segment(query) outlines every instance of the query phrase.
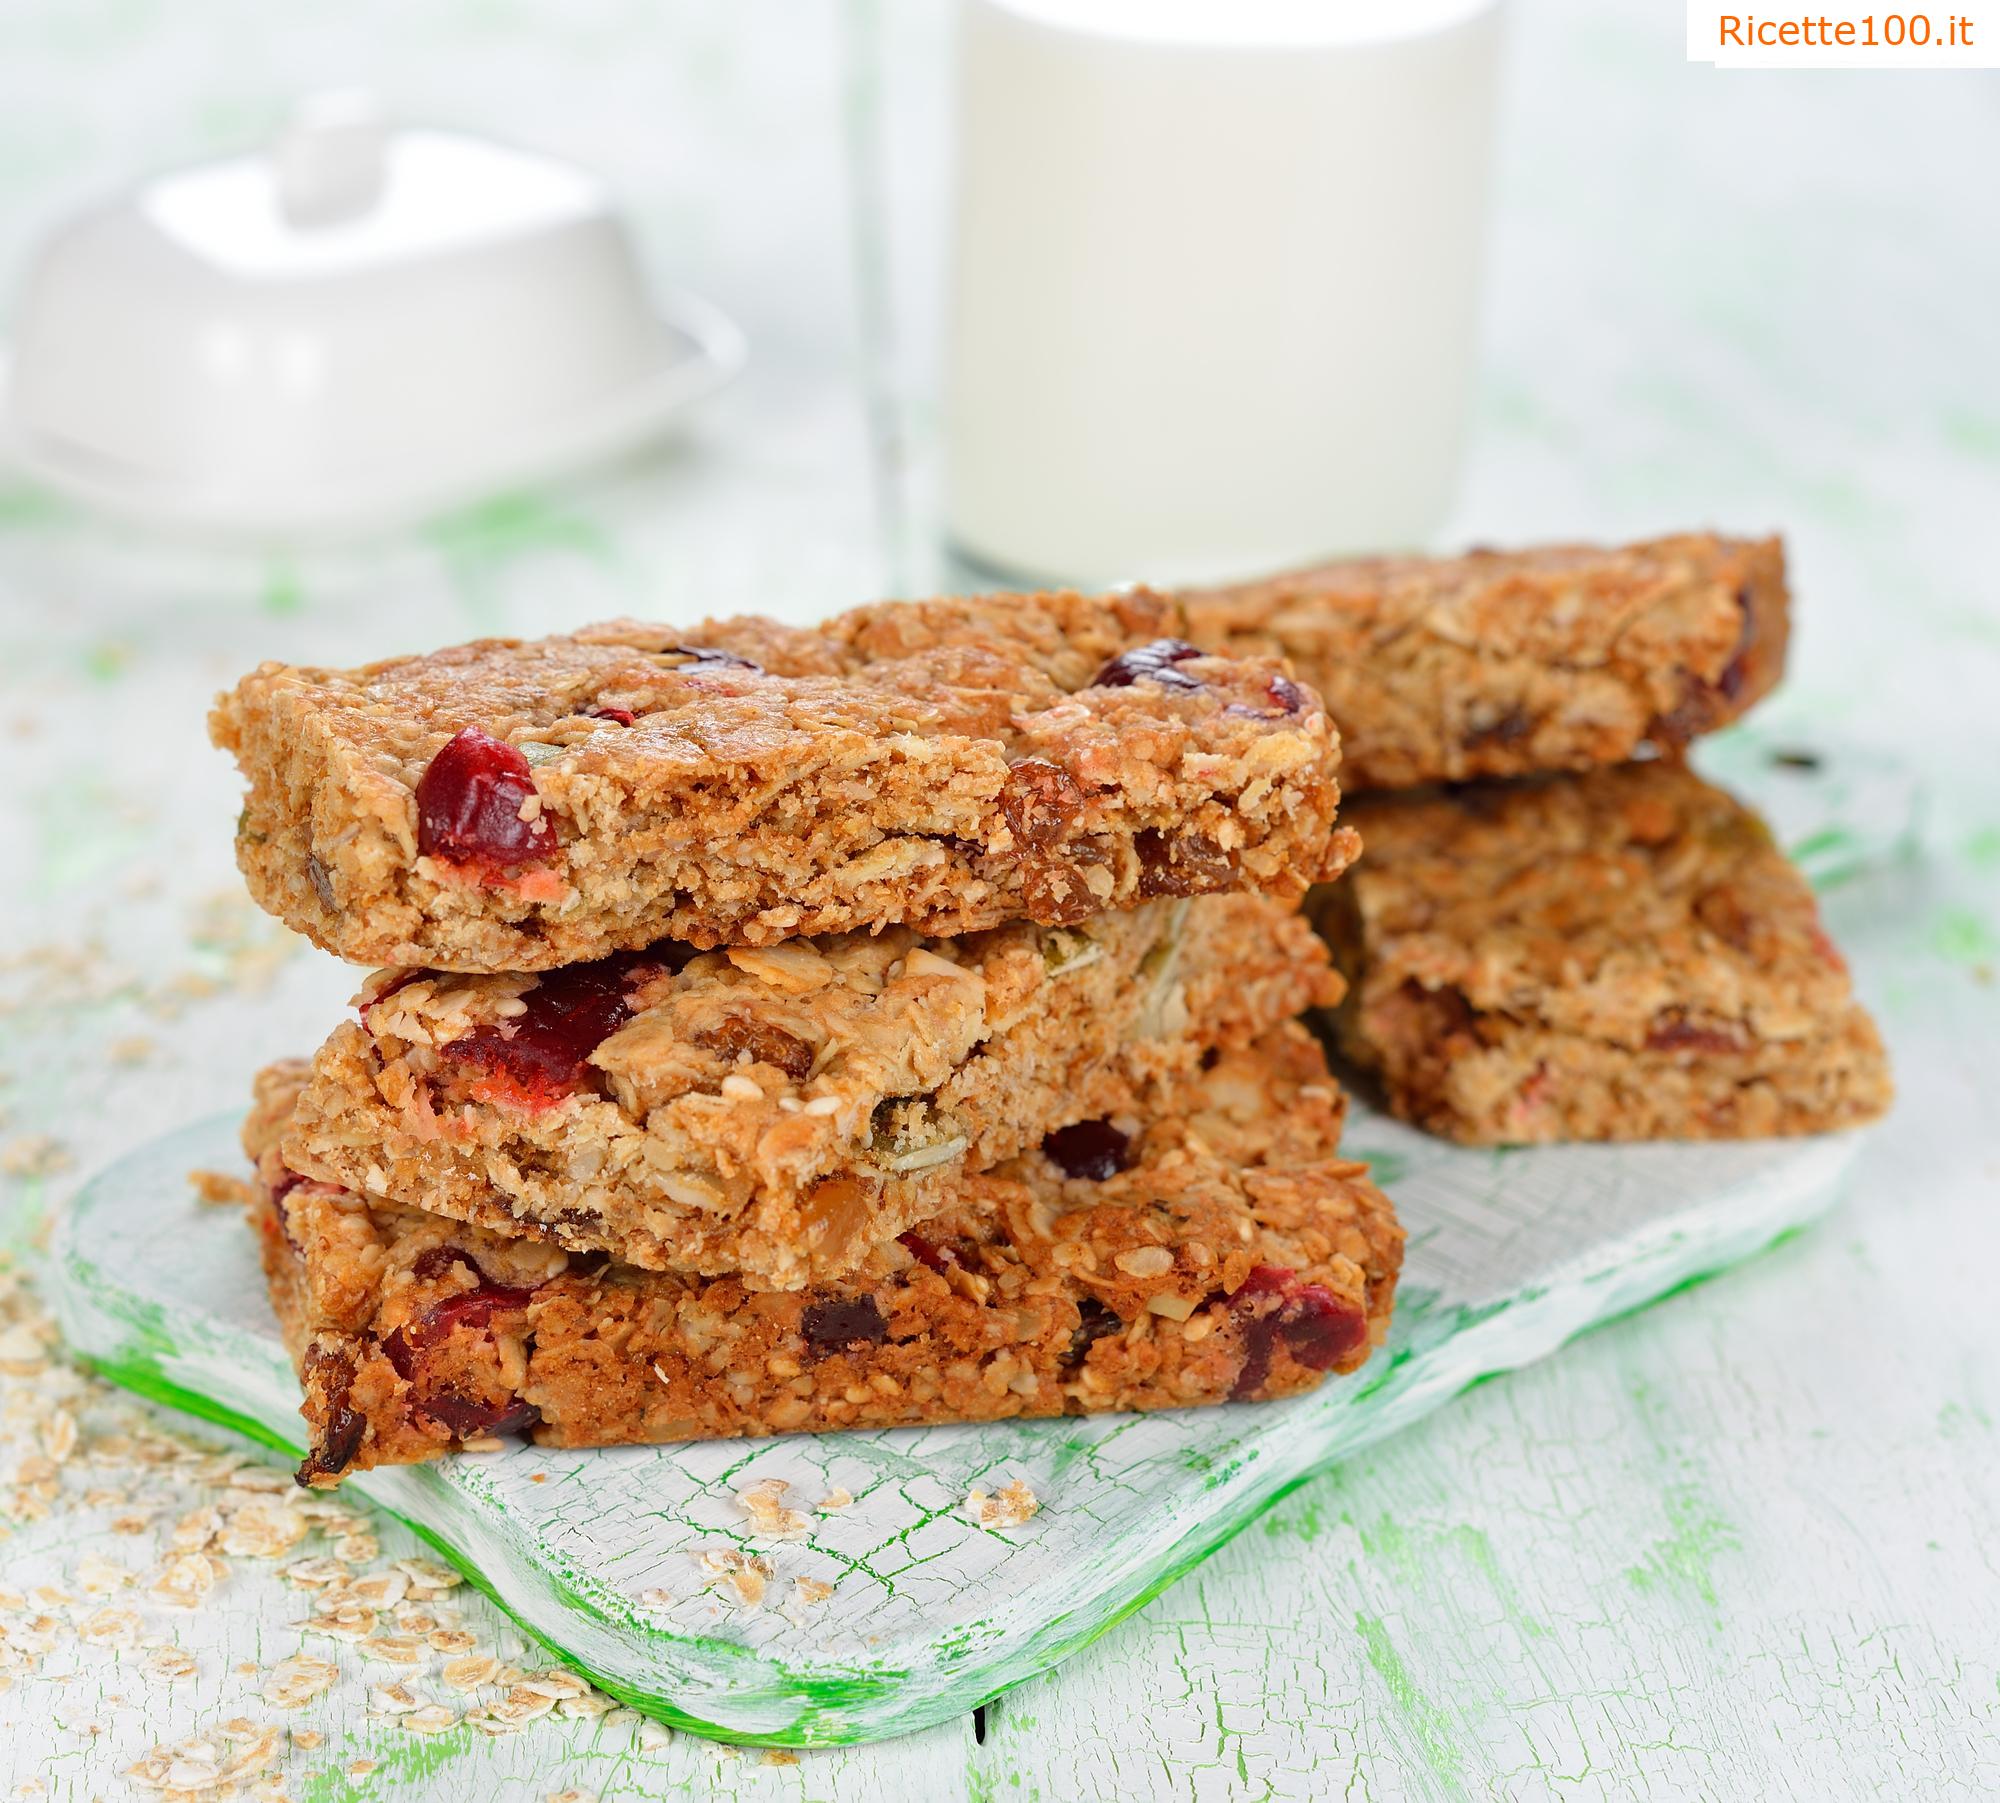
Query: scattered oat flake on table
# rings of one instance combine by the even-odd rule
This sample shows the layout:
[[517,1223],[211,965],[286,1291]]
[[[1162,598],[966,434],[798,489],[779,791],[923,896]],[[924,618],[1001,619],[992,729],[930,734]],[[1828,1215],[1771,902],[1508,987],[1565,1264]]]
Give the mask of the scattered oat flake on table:
[[42,1333],[33,1322],[15,1321],[0,1332],[0,1373],[13,1376],[33,1375],[46,1367],[48,1348]]
[[54,1136],[46,1134],[30,1134],[18,1137],[0,1149],[0,1173],[24,1179],[40,1178],[56,1174],[70,1167],[74,1160],[67,1146]]
[[346,1587],[343,1599],[374,1609],[392,1608],[403,1601],[409,1590],[409,1581],[405,1573],[393,1569],[353,1579]]
[[131,1569],[93,1553],[80,1560],[76,1569],[76,1580],[87,1594],[98,1595],[108,1594],[132,1583],[135,1575]]
[[794,1589],[797,1602],[806,1605],[813,1605],[823,1601],[834,1594],[836,1586],[830,1582],[803,1576],[794,1580]]
[[237,1510],[220,1536],[220,1547],[225,1554],[268,1559],[281,1557],[290,1552],[306,1537],[310,1526],[295,1510],[278,1501],[259,1498]]
[[834,1513],[850,1507],[855,1499],[845,1487],[836,1487],[828,1492],[816,1505],[818,1511],[824,1513]]
[[409,1732],[429,1735],[447,1732],[458,1724],[460,1718],[457,1712],[442,1704],[430,1704],[402,1717],[399,1724]]
[[259,1727],[238,1717],[211,1735],[159,1746],[127,1770],[127,1776],[142,1789],[174,1793],[229,1793],[264,1775],[279,1755],[282,1736],[276,1727]]
[[499,1669],[499,1661],[490,1655],[474,1655],[470,1654],[449,1660],[441,1673],[444,1682],[452,1688],[464,1692],[473,1691],[493,1680]]
[[284,1568],[283,1575],[292,1583],[301,1587],[316,1588],[346,1578],[346,1568],[337,1561],[324,1557],[314,1557],[295,1562]]
[[69,1410],[59,1407],[52,1411],[42,1425],[41,1436],[45,1456],[58,1465],[67,1462],[76,1448],[78,1440],[78,1427],[75,1419]]
[[182,1553],[169,1558],[162,1567],[161,1573],[150,1588],[155,1597],[171,1606],[191,1609],[199,1607],[224,1574],[225,1570],[220,1561],[199,1551]]
[[751,1485],[736,1495],[736,1503],[750,1516],[754,1532],[773,1538],[791,1539],[804,1537],[809,1527],[808,1517],[801,1511],[787,1506],[782,1501],[790,1486],[784,1479],[768,1478]]
[[300,1708],[326,1692],[339,1679],[339,1668],[333,1662],[302,1653],[286,1658],[273,1667],[261,1694],[264,1700],[274,1706],[289,1709]]
[[1021,1526],[1040,1511],[1040,1501],[1022,1480],[1016,1478],[991,1497],[983,1488],[974,1488],[966,1498],[965,1507],[976,1523],[985,1529],[1005,1529]]
[[761,1606],[773,1568],[768,1558],[747,1554],[737,1547],[704,1550],[698,1555],[704,1568],[729,1582],[743,1607],[753,1609]]

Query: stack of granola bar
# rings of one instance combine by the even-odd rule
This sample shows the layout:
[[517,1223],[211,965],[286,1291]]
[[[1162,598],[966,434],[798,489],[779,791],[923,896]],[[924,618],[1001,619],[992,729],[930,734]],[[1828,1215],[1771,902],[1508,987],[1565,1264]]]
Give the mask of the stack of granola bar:
[[1728,1138],[1815,1132],[1858,1124],[1885,1111],[1892,1091],[1883,1047],[1820,920],[1810,887],[1753,813],[1677,761],[1691,738],[1737,718],[1778,681],[1789,629],[1782,545],[1689,534],[1615,550],[1571,546],[1440,560],[1371,558],[1183,598],[1179,631],[1219,651],[1279,653],[1323,695],[1344,739],[1350,821],[1367,847],[1354,877],[1315,896],[1313,909],[1351,986],[1333,1024],[1343,1050],[1378,1077],[1391,1108],[1421,1126],[1469,1143]]
[[1174,598],[1011,597],[862,608],[808,632],[749,618],[679,632],[627,621],[544,642],[489,641],[347,671],[265,665],[219,701],[212,729],[249,778],[238,856],[256,900],[329,951],[380,968],[312,1061],[265,1072],[246,1131],[269,1285],[304,1385],[311,1483],[516,1431],[567,1446],[1169,1406],[1288,1395],[1361,1363],[1385,1331],[1403,1240],[1388,1203],[1338,1151],[1344,1101],[1299,1013],[1338,1001],[1343,985],[1298,901],[1352,861],[1357,837],[1335,821],[1339,742],[1318,696],[1263,650],[1196,651]]

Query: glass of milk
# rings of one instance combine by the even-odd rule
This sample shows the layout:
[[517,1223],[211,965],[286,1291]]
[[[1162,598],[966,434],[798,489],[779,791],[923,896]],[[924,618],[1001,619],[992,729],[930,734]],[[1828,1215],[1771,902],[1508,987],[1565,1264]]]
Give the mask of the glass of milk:
[[1081,583],[1208,580],[1256,573],[1336,552],[1421,546],[1439,528],[1452,498],[1467,422],[1501,30],[1501,0],[960,0],[958,137],[945,372],[947,523],[958,551],[1012,577]]

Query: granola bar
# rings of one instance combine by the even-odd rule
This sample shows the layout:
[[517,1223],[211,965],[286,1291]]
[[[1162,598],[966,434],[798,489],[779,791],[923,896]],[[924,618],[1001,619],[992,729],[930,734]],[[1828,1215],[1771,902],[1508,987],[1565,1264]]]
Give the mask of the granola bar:
[[1369,850],[1355,874],[1314,898],[1313,909],[1352,985],[1334,1024],[1345,1052],[1378,1075],[1395,1112],[1433,1131],[1474,1144],[1575,1140],[1726,1139],[1815,1132],[1860,1124],[1885,1112],[1892,1094],[1885,1052],[1801,874],[1777,849],[1761,819],[1683,767],[1652,762],[1587,774],[1401,796],[1367,796],[1353,805]]
[[209,725],[249,779],[237,854],[255,901],[321,946],[358,962],[476,972],[544,970],[674,938],[695,945],[775,943],[795,936],[901,923],[927,933],[968,933],[1016,919],[1065,924],[1149,898],[1248,889],[1293,899],[1352,859],[1353,836],[1336,828],[1338,743],[1319,701],[1270,658],[1202,654],[1164,634],[1175,610],[1159,597],[1049,595],[867,607],[808,632],[752,617],[681,629],[623,621],[544,641],[490,640],[346,671],[265,664],[218,700]]
[[1572,545],[1444,558],[1365,558],[1284,574],[1264,581],[1183,594],[1177,630],[1196,642],[1233,653],[1268,652],[1290,658],[1294,674],[1320,692],[1343,740],[1342,784],[1351,791],[1587,768],[1626,761],[1645,748],[1672,749],[1741,715],[1779,680],[1788,640],[1788,601],[1782,543],[1690,533],[1614,549]]
[[1361,1364],[1386,1332],[1404,1238],[1387,1200],[1336,1150],[1344,1105],[1310,1033],[1289,1022],[1252,1047],[1231,1051],[1137,1114],[1071,1126],[996,1171],[958,1180],[945,1207],[921,1228],[876,1248],[866,1269],[804,1292],[749,1292],[737,1278],[652,1273],[529,1239],[507,1238],[291,1174],[279,1150],[306,1070],[295,1063],[264,1072],[243,1138],[259,1172],[252,1209],[276,1310],[302,1381],[309,1447],[300,1482],[328,1485],[350,1470],[433,1458],[476,1436],[525,1432],[544,1445],[589,1446],[1169,1407],[1292,1395]]
[[1258,895],[1155,902],[1068,928],[1017,923],[956,939],[927,940],[904,928],[697,954],[673,943],[535,977],[380,972],[361,991],[359,1021],[339,1027],[318,1054],[285,1151],[297,1171],[507,1234],[531,1233],[647,1268],[742,1274],[753,1288],[789,1288],[842,1273],[938,1207],[962,1171],[982,1169],[1037,1143],[1047,1131],[1130,1104],[1139,1083],[1190,1071],[1210,1047],[1242,1044],[1341,989],[1321,942],[1301,915]]

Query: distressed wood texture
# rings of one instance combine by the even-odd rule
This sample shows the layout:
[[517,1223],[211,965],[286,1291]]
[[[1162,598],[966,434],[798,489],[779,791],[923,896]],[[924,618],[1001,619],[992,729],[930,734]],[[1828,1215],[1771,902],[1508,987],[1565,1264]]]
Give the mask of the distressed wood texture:
[[[1762,1259],[1489,1385],[1296,1492],[1208,1563],[1060,1669],[917,1737],[775,1763],[641,1725],[563,1688],[484,1600],[461,1589],[384,1606],[371,1653],[303,1629],[319,1589],[279,1574],[329,1558],[386,1597],[416,1543],[392,1521],[322,1524],[277,1557],[264,1456],[81,1376],[49,1354],[32,1288],[0,1273],[0,1791],[77,1800],[141,1794],[123,1772],[155,1745],[212,1737],[157,1778],[204,1781],[271,1724],[285,1731],[244,1793],[311,1799],[622,1797],[1985,1797],[2000,1793],[2000,1383],[1992,1276],[2000,1250],[2000,791],[1994,783],[2000,632],[1990,528],[2000,464],[1990,172],[2000,160],[1993,76],[1716,74],[1684,64],[1680,9],[1523,0],[1514,16],[1480,413],[1453,542],[1635,536],[1700,523],[1790,535],[1802,622],[1788,685],[1711,767],[1734,778],[1775,745],[1891,752],[1924,791],[1905,843],[1820,841],[1807,857],[1896,1057],[1903,1096],[1834,1217]],[[752,367],[679,444],[601,483],[507,499],[394,541],[312,556],[220,556],[106,527],[0,473],[0,910],[0,1220],[26,1274],[79,1180],[155,1135],[236,1106],[255,1067],[318,1036],[357,980],[252,912],[229,863],[237,781],[199,734],[208,695],[259,656],[341,662],[495,630],[754,607],[792,614],[961,580],[938,543],[932,449],[945,9],[911,0],[807,0],[785,11],[595,0],[556,9],[359,1],[312,17],[237,0],[85,7],[30,0],[0,12],[0,262],[13,289],[33,233],[140,167],[237,146],[329,75],[378,74],[400,108],[555,147],[606,170],[630,200],[653,266],[734,312],[752,336]],[[288,1709],[273,1668],[300,1654],[335,1666],[331,1688]],[[519,1667],[461,1692],[444,1675],[455,1657]],[[454,1722],[426,1735],[387,1688],[399,1682]]]

